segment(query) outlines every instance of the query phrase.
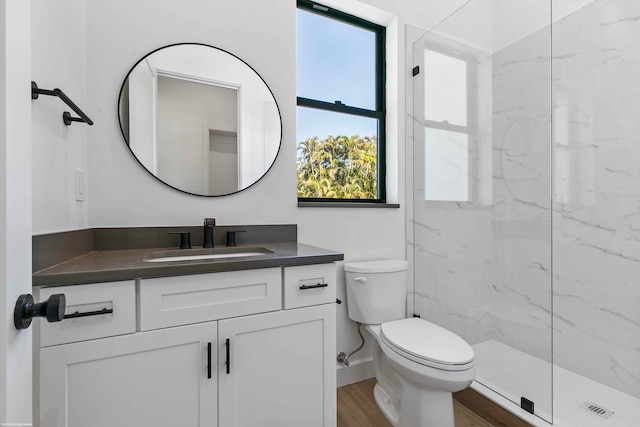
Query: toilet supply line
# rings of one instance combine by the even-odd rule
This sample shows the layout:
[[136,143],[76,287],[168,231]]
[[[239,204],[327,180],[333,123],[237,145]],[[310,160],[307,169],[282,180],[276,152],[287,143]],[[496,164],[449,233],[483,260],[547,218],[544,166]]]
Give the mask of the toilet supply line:
[[362,333],[361,332],[361,328],[362,324],[358,322],[356,322],[358,326],[357,329],[359,335],[361,339],[361,343],[358,348],[357,348],[353,351],[347,355],[343,352],[340,352],[337,357],[337,361],[340,363],[344,364],[345,366],[349,366],[350,362],[349,363],[349,358],[363,348],[365,343],[365,340]]

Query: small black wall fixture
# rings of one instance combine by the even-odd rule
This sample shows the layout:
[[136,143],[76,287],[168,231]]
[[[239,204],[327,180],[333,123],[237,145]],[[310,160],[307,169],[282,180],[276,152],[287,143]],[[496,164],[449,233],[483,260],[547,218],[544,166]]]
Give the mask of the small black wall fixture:
[[74,122],[84,122],[89,125],[93,125],[93,121],[60,89],[56,88],[52,90],[40,89],[35,81],[31,82],[32,91],[31,98],[34,100],[38,99],[40,95],[55,96],[59,98],[72,109],[76,113],[81,117],[73,117],[67,110],[63,114],[63,121],[65,125],[70,125]]

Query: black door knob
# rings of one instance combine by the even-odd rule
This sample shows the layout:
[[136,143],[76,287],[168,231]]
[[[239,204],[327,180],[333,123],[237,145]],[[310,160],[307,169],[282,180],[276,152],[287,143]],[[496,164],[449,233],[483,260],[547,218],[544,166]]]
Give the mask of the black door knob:
[[66,308],[66,299],[64,294],[52,294],[46,301],[39,303],[35,303],[31,294],[23,294],[18,297],[14,311],[14,324],[17,330],[25,329],[29,327],[34,317],[45,317],[48,322],[57,322],[63,320]]

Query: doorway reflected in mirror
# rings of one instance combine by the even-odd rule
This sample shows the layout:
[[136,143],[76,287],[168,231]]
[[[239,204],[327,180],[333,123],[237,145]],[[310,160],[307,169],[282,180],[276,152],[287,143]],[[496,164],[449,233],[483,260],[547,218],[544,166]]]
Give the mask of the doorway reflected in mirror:
[[282,129],[279,110],[273,94],[259,75],[243,61],[231,54],[220,49],[200,44],[179,44],[165,47],[152,52],[136,63],[122,85],[119,102],[119,116],[122,133],[129,148],[140,164],[157,179],[171,187],[190,194],[206,196],[222,196],[240,191],[256,183],[272,166],[279,151]]

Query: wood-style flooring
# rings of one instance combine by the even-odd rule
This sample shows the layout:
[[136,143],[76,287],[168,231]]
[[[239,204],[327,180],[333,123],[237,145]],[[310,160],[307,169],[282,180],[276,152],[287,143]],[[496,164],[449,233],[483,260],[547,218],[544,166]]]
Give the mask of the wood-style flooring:
[[[374,400],[373,391],[375,384],[375,377],[361,382],[338,388],[337,399],[337,427],[391,427],[390,423],[385,419]],[[455,427],[531,427],[528,423],[524,422],[477,393],[469,389],[455,394],[454,405]]]

